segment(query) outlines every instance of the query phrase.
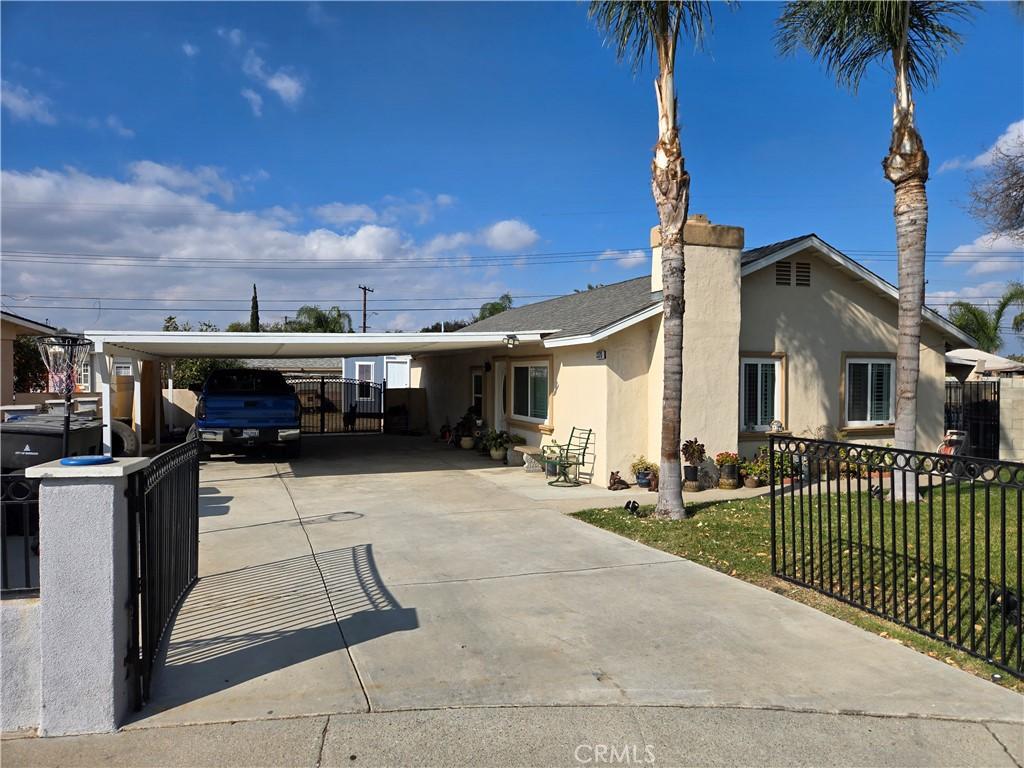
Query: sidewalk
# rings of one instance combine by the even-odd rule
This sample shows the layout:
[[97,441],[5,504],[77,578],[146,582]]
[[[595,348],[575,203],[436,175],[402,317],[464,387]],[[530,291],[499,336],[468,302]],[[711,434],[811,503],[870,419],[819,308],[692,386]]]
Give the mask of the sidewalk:
[[737,708],[601,707],[475,708],[326,716],[128,730],[112,734],[47,739],[21,738],[2,742],[3,764],[11,766],[309,766],[574,766],[597,765],[708,766],[765,765],[868,766],[1021,766],[1024,761],[1024,726],[992,723],[743,709]]

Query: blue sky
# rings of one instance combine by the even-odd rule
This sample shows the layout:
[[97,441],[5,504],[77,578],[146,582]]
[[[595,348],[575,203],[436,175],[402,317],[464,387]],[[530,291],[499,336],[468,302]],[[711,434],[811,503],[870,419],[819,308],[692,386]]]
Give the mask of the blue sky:
[[[2,7],[3,304],[12,311],[76,328],[158,327],[164,314],[224,324],[247,317],[251,282],[258,282],[264,319],[278,319],[305,301],[357,308],[358,284],[374,286],[372,328],[413,330],[436,319],[465,316],[486,297],[510,290],[519,302],[647,273],[648,228],[656,221],[647,178],[656,125],[650,71],[636,77],[605,48],[581,4],[307,4],[303,3],[61,4],[6,3]],[[687,45],[678,65],[684,150],[693,180],[693,211],[744,228],[750,247],[813,231],[892,281],[895,264],[891,187],[880,172],[891,123],[889,74],[876,69],[855,96],[839,90],[807,56],[779,59],[771,41],[777,4],[747,2],[735,10],[716,5],[715,29],[703,53]],[[1024,25],[1005,4],[989,3],[966,31],[965,47],[943,63],[939,87],[917,96],[919,122],[931,159],[928,291],[940,309],[954,294],[988,301],[1008,280],[1024,278],[1024,259],[1004,241],[994,241],[962,211],[971,167],[1000,137],[1024,125]],[[943,264],[956,248],[979,259]],[[1020,351],[1020,341],[1009,337],[1005,351]],[[573,254],[524,260],[525,254]]]

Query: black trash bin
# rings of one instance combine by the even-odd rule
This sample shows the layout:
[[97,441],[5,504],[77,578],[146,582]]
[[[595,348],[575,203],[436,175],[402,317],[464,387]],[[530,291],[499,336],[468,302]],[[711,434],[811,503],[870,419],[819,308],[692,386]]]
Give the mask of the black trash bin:
[[[59,415],[42,414],[23,417],[0,424],[0,469],[4,474],[62,458],[63,416]],[[73,416],[70,423],[69,452],[70,456],[97,455],[102,453],[102,422],[98,419],[77,418]]]

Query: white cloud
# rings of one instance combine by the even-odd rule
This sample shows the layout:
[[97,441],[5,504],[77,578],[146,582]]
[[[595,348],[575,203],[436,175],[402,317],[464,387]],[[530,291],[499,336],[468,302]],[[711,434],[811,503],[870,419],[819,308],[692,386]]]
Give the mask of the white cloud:
[[926,295],[925,303],[944,315],[948,315],[949,303],[958,300],[964,300],[984,306],[993,306],[999,301],[995,297],[1000,297],[1006,291],[1006,282],[1001,280],[994,280],[968,286],[964,286],[955,290],[949,290],[929,292]]
[[336,23],[337,19],[333,16],[327,13],[321,2],[310,2],[307,7],[307,17],[311,24],[318,27],[331,27]]
[[626,253],[607,251],[599,258],[603,259],[608,258],[615,259],[616,264],[625,269],[629,269],[637,267],[648,262],[649,254],[642,250],[633,250]]
[[[164,315],[175,314],[183,321],[211,320],[222,326],[247,317],[252,283],[271,286],[279,297],[297,300],[289,308],[285,302],[271,303],[269,294],[261,315],[268,321],[279,320],[302,303],[336,304],[358,312],[356,284],[373,285],[377,298],[400,297],[418,300],[413,306],[437,306],[448,296],[499,295],[510,288],[489,270],[460,269],[461,256],[437,255],[398,228],[371,222],[346,233],[323,227],[297,230],[294,212],[278,207],[260,211],[226,210],[213,195],[229,194],[232,183],[221,170],[208,166],[188,169],[143,160],[131,166],[127,179],[94,176],[72,169],[1,172],[0,194],[20,204],[0,210],[4,250],[126,255],[147,259],[144,265],[117,265],[82,256],[65,263],[25,262],[5,258],[0,266],[5,293],[21,296],[28,294],[123,297],[140,297],[153,309],[128,312],[112,311],[119,302],[101,301],[89,310],[68,310],[61,305],[93,302],[4,299],[16,306],[48,303],[45,309],[24,309],[23,315],[48,319],[70,328],[159,328]],[[467,314],[454,310],[382,312],[370,320],[379,329],[415,329],[438,320]],[[182,311],[179,307],[216,306],[195,301],[238,295],[238,312]],[[380,268],[392,260],[410,261],[429,268]],[[316,264],[327,259],[335,260],[327,271]],[[229,264],[231,268],[209,269],[213,263]],[[257,268],[260,264],[275,267],[275,272]],[[178,305],[154,303],[157,299]]]
[[1007,128],[988,149],[970,160],[960,157],[943,162],[938,169],[939,173],[960,168],[975,169],[986,167],[992,163],[998,150],[1006,153],[1024,146],[1024,119],[1010,124]]
[[355,223],[369,223],[377,221],[377,214],[370,206],[363,204],[348,204],[337,202],[316,207],[313,211],[315,216],[326,223],[343,226]]
[[106,127],[119,136],[123,138],[134,138],[135,134],[134,130],[127,128],[120,119],[115,115],[112,114],[107,116],[105,121]]
[[383,221],[393,223],[409,218],[414,218],[418,224],[425,224],[432,220],[436,213],[441,209],[449,207],[454,204],[456,198],[447,194],[439,194],[431,196],[418,191],[406,197],[394,196],[386,196],[382,199],[380,216]]
[[1019,279],[1024,278],[1024,259],[1017,257],[1013,254],[1024,254],[1024,248],[1008,235],[985,234],[977,238],[971,243],[959,246],[952,251],[943,261],[948,265],[968,266],[966,274],[970,276],[987,275],[1001,273],[1017,273]]
[[527,224],[517,219],[508,219],[496,223],[487,228],[484,233],[484,243],[493,250],[502,251],[514,251],[532,247],[539,239],[539,235]]
[[227,201],[233,200],[234,186],[232,182],[223,177],[220,169],[210,166],[200,166],[190,170],[177,166],[164,165],[151,161],[140,161],[131,164],[128,169],[132,180],[141,186],[158,187],[197,195],[204,197],[215,194]]
[[260,94],[249,88],[243,88],[240,93],[243,98],[247,101],[252,111],[254,116],[259,117],[262,115],[263,100]]
[[36,122],[47,125],[56,125],[57,119],[52,110],[52,101],[44,95],[32,93],[22,86],[3,80],[0,84],[0,104],[14,119],[30,122]]
[[235,28],[231,29],[223,28],[218,28],[216,31],[217,35],[223,39],[227,40],[232,46],[237,47],[242,45],[244,38],[243,34],[240,29]]
[[273,72],[268,70],[264,61],[251,47],[243,57],[242,68],[244,73],[278,95],[285,104],[290,107],[295,107],[304,94],[305,86],[300,78],[290,73],[288,68],[281,68]]
[[182,44],[182,50],[185,55],[190,58],[194,57],[198,55],[200,51],[199,47],[187,41]]

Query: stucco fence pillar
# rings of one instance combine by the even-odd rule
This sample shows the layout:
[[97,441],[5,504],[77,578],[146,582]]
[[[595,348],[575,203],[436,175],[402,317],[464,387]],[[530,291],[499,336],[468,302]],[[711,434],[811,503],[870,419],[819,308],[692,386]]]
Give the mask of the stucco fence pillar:
[[40,594],[37,613],[38,661],[4,658],[4,679],[10,674],[38,675],[38,732],[43,736],[114,731],[133,708],[132,677],[127,662],[131,638],[129,517],[127,493],[130,475],[148,466],[149,458],[122,458],[111,464],[88,467],[67,467],[54,462],[27,469],[26,476],[40,478]]
[[1000,392],[999,458],[1005,461],[1024,462],[1024,377],[1008,377],[999,380]]

